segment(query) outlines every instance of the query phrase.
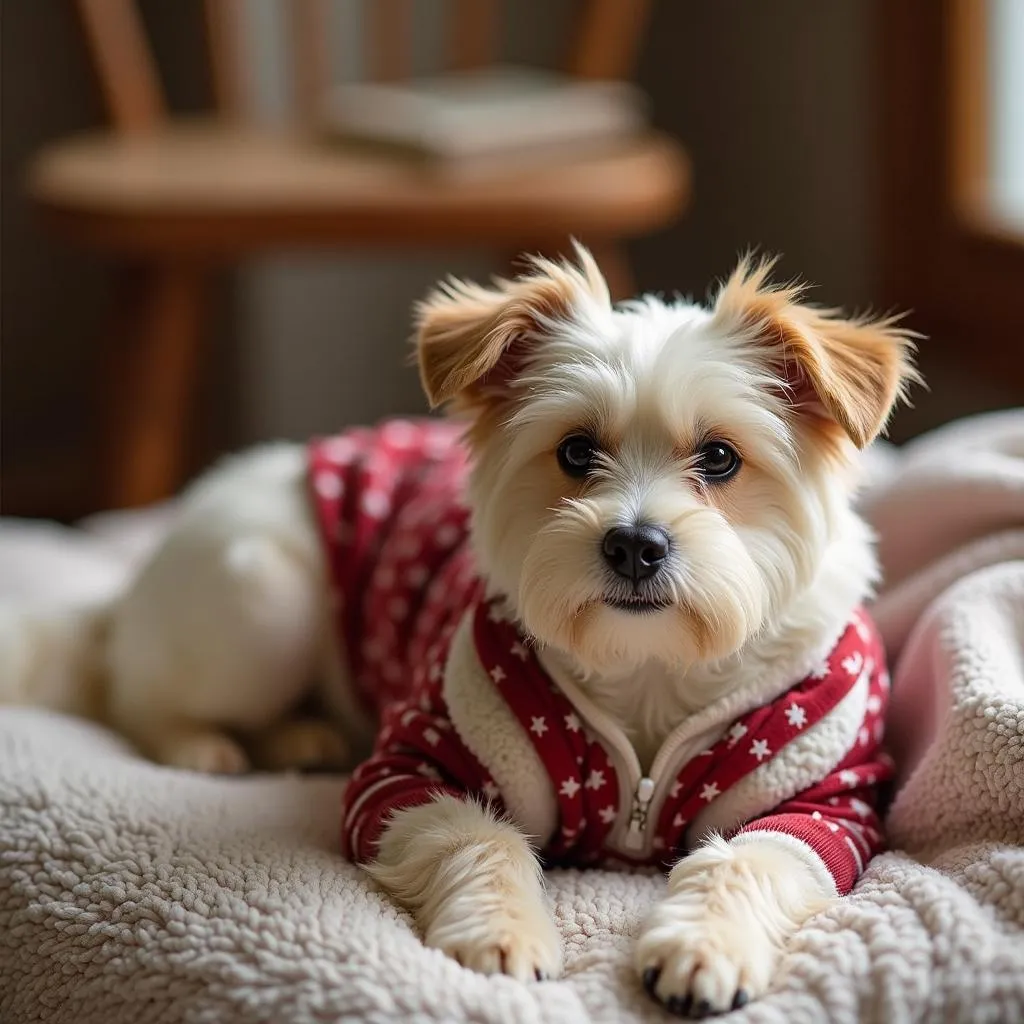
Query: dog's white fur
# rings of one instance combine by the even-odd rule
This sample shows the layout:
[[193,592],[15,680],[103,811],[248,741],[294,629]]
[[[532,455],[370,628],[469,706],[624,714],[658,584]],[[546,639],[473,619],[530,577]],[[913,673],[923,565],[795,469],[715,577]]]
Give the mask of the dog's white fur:
[[[869,532],[850,507],[857,449],[878,433],[909,376],[908,337],[889,322],[852,321],[802,304],[798,290],[770,287],[765,266],[741,265],[710,308],[649,298],[614,308],[590,254],[579,249],[579,267],[537,261],[531,274],[489,289],[451,281],[419,308],[418,350],[424,386],[433,403],[451,402],[470,423],[472,540],[487,586],[508,598],[551,668],[571,673],[630,736],[645,766],[679,721],[827,642],[872,587],[876,571]],[[349,703],[335,709],[349,739],[320,723],[285,717],[315,678],[335,700],[349,691],[339,679],[323,566],[306,496],[303,448],[281,444],[234,459],[194,485],[167,540],[108,615],[106,716],[158,761],[215,772],[341,759],[365,725]],[[446,798],[397,814],[386,829],[370,875],[412,911],[427,941],[475,969],[527,978],[558,974],[562,954],[533,851],[526,836],[479,804]],[[733,844],[714,837],[671,870],[666,897],[642,926],[635,953],[638,972],[659,971],[654,994],[674,1010],[720,1011],[769,987],[782,946],[797,927],[836,894],[799,854],[768,837]],[[670,606],[645,617],[603,603],[609,583],[599,553],[606,530],[638,519],[659,523],[671,532],[672,552],[662,586]],[[584,429],[601,442],[600,466],[584,484],[561,474],[554,453],[562,437]],[[736,480],[717,489],[702,480],[695,451],[708,438],[729,440],[745,459]]]

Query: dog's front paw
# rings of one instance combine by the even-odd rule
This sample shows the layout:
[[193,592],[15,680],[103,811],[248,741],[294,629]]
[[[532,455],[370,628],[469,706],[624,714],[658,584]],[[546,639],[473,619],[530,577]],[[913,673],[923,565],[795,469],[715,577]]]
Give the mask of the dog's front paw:
[[643,925],[635,949],[635,965],[646,990],[674,1014],[698,1018],[738,1008],[767,991],[787,941],[807,918],[827,905],[835,896],[829,891],[827,877],[811,870],[806,860],[768,837],[734,846],[716,837],[701,849],[678,863],[669,877],[669,896],[655,907]]
[[455,906],[441,912],[423,937],[426,945],[440,949],[465,967],[486,974],[505,974],[522,981],[554,979],[561,973],[562,960],[560,936],[545,906],[518,905],[514,902],[504,908],[491,908],[482,912],[467,906],[457,906],[464,901],[456,899]]
[[757,922],[723,919],[710,912],[704,900],[695,894],[685,894],[670,898],[658,905],[645,923],[636,947],[635,961],[646,991],[674,1014],[699,1018],[741,1007],[767,989],[779,955],[779,948]]
[[523,981],[556,977],[561,972],[561,940],[544,896],[543,884],[536,858],[524,835],[511,823],[497,816],[491,807],[445,795],[428,804],[397,811],[382,834],[377,859],[365,867],[373,878],[413,912],[427,945],[441,950],[464,966],[488,975],[502,973]]

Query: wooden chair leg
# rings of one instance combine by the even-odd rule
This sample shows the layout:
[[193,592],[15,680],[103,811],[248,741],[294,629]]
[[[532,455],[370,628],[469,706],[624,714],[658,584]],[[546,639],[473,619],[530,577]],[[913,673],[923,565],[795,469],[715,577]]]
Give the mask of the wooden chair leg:
[[113,508],[137,506],[167,498],[181,485],[186,466],[187,438],[197,378],[204,309],[205,277],[202,267],[175,262],[127,267],[118,283],[109,363],[105,367],[104,454],[106,485],[104,504]]

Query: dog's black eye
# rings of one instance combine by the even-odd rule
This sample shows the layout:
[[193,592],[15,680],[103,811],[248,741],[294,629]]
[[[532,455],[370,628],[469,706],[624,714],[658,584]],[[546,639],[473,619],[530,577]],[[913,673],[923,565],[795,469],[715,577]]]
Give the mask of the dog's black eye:
[[557,450],[558,461],[563,471],[568,475],[574,477],[585,477],[590,471],[596,458],[597,450],[596,445],[593,439],[586,435],[578,434],[567,437],[562,441]]
[[698,450],[699,460],[698,469],[709,482],[720,483],[732,478],[738,471],[741,465],[741,460],[735,449],[725,441],[708,441]]

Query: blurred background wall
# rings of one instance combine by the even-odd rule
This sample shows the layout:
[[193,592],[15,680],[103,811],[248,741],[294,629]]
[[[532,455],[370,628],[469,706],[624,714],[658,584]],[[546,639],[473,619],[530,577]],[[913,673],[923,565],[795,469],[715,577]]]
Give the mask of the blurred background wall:
[[[655,122],[683,140],[694,162],[694,204],[672,231],[634,244],[634,266],[642,288],[703,296],[711,279],[728,272],[738,252],[752,245],[784,255],[781,273],[802,275],[820,285],[813,295],[822,302],[864,307],[878,297],[878,220],[870,4],[855,0],[810,5],[803,0],[662,0],[656,7],[638,68],[638,81],[651,94]],[[89,413],[84,382],[93,371],[108,276],[101,260],[44,234],[32,220],[18,182],[26,159],[46,141],[103,121],[71,6],[62,2],[4,3],[2,41],[3,164],[2,395],[0,424],[7,512],[77,514],[75,479],[88,472],[85,457],[65,459],[55,475],[50,451],[77,451]],[[405,367],[410,304],[448,271],[479,277],[500,266],[505,253],[454,251],[385,256],[372,253],[296,254],[251,265],[223,282],[220,314],[209,351],[216,368],[203,403],[200,452],[208,453],[270,437],[297,437],[422,406],[415,374]],[[199,109],[207,98],[199,0],[147,0],[143,5],[175,108]],[[557,54],[566,2],[516,0],[507,51],[513,57],[546,64]],[[273,0],[249,0],[248,48],[259,55],[259,95],[269,118],[278,110],[282,75]],[[349,75],[359,72],[346,49],[353,4],[337,3],[336,62]],[[961,380],[964,393],[977,392],[968,405],[1000,404],[1003,398],[990,383]],[[419,44],[429,51],[434,23],[429,3],[420,4]],[[928,421],[927,399],[923,415],[900,434]]]

